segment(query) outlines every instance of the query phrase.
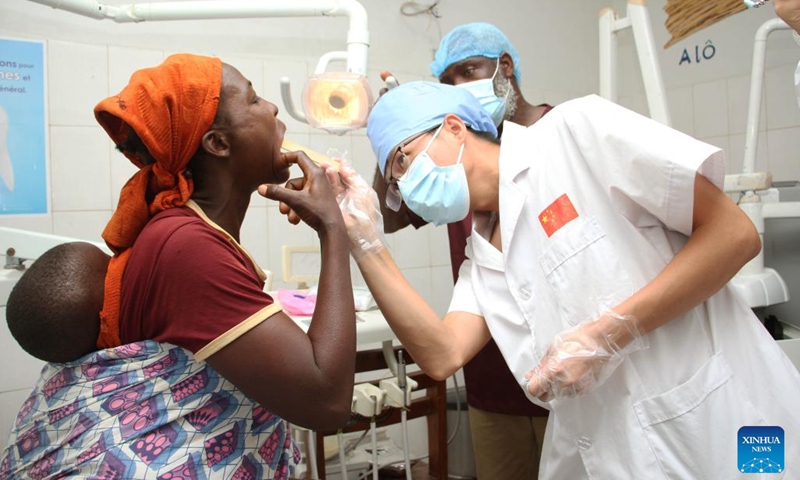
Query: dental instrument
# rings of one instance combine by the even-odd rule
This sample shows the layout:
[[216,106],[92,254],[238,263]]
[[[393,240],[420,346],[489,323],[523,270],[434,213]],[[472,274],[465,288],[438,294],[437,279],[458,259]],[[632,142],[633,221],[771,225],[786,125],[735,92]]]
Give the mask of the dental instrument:
[[401,425],[403,442],[404,460],[406,480],[412,480],[411,473],[411,469],[407,417],[407,398],[406,389],[407,385],[406,376],[406,367],[402,349],[398,353],[398,376],[397,376],[399,388],[403,394],[403,400],[401,410]]
[[311,475],[311,478],[318,478],[317,454],[316,451],[316,432],[313,430],[308,430],[308,436],[307,434],[308,441],[309,463]]
[[302,151],[313,161],[319,165],[327,165],[335,171],[339,171],[340,163],[338,160],[332,159],[323,154],[304,146],[298,144],[288,139],[284,138],[281,147],[283,151]]
[[754,1],[748,0],[744,0],[743,3],[749,8],[758,8],[762,6],[768,2],[769,0]]
[[338,453],[340,464],[340,475],[343,480],[349,479],[347,470],[345,448],[344,444],[343,433],[340,428],[337,433],[338,447]]

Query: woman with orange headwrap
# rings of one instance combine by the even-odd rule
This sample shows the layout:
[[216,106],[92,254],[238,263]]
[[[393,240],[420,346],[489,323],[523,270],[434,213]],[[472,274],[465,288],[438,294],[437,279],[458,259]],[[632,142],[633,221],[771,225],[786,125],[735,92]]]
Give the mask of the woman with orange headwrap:
[[[314,429],[334,429],[349,417],[355,362],[355,319],[349,269],[348,240],[341,215],[324,172],[301,153],[280,153],[285,125],[276,118],[278,107],[260,98],[243,74],[215,58],[175,54],[158,67],[137,71],[120,94],[98,103],[95,117],[123,153],[140,169],[122,189],[118,207],[102,236],[115,254],[108,267],[98,345],[102,349],[71,363],[48,365],[19,415],[9,445],[0,462],[0,477],[71,475],[111,478],[287,478],[300,458],[290,436],[287,421]],[[251,196],[261,183],[264,196],[280,201],[320,234],[322,261],[317,306],[307,335],[263,292],[264,274],[239,243],[239,233]],[[288,189],[275,184],[287,181],[291,163],[298,163],[307,177],[302,189]]]

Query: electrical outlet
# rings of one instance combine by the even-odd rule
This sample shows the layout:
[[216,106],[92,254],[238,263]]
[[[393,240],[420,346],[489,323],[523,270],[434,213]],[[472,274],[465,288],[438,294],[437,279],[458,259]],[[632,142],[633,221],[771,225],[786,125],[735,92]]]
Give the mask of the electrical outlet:
[[384,404],[388,406],[401,408],[409,405],[411,401],[411,392],[418,387],[417,382],[410,378],[406,377],[406,387],[405,398],[404,400],[402,390],[398,384],[398,380],[395,376],[394,378],[386,379],[380,381],[380,389],[384,391],[385,395],[384,400]]
[[355,384],[353,398],[355,399],[353,411],[356,413],[365,417],[372,417],[378,415],[383,408],[384,396],[384,391],[371,383]]

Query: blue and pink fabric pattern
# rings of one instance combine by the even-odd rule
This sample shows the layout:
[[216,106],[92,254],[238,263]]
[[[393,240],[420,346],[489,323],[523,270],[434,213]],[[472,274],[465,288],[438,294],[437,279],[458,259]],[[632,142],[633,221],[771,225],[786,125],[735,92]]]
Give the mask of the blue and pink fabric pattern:
[[212,479],[252,480],[265,478],[288,479],[300,459],[300,453],[292,440],[288,423],[251,400],[204,362],[197,362],[189,351],[171,345],[145,341],[95,352],[69,364],[46,364],[37,384],[19,412],[7,446],[0,459],[0,479],[55,479],[75,476],[93,479],[205,480]]

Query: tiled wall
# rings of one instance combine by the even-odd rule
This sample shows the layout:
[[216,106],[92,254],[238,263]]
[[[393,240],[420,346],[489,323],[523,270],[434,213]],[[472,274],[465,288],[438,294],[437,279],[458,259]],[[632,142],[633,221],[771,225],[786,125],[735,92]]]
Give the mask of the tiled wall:
[[[680,41],[667,49],[661,47],[671,37],[663,26],[667,18],[663,8],[666,2],[661,0],[647,3],[660,66],[664,80],[673,127],[723,149],[726,153],[727,173],[741,173],[744,159],[745,131],[749,98],[755,34],[760,25],[776,17],[772,5],[735,14]],[[794,74],[800,55],[800,47],[793,40],[788,29],[771,33],[766,44],[766,64],[761,106],[755,170],[772,172],[774,181],[800,180],[800,114],[794,84]],[[646,115],[648,110],[631,31],[619,33],[619,103]],[[715,56],[696,62],[695,47],[704,48],[709,41],[714,47]],[[626,1],[613,0],[614,6],[621,17],[626,16]],[[684,50],[690,54],[691,62],[681,61]]]
[[[726,152],[726,173],[737,173],[742,171],[744,157],[745,135],[749,97],[750,75],[744,75],[667,90],[667,100],[674,128],[721,148]],[[795,65],[788,65],[766,70],[760,117],[755,171],[770,171],[774,181],[800,181],[800,108],[797,103],[793,81]],[[647,116],[647,102],[644,94],[619,96],[619,103]]]

